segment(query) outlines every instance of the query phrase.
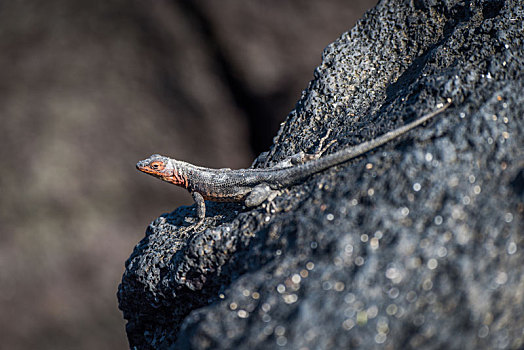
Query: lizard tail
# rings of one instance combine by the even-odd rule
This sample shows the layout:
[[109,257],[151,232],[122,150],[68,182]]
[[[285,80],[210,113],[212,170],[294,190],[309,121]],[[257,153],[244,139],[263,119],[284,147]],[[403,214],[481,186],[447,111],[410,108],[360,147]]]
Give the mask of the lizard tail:
[[372,140],[367,141],[355,146],[341,150],[329,155],[324,156],[316,160],[310,161],[295,167],[289,168],[289,173],[281,185],[288,186],[298,182],[305,177],[321,171],[338,164],[343,163],[361,155],[378,147],[406,133],[412,129],[420,125],[439,114],[451,105],[451,101],[442,107],[432,112],[425,115],[418,119],[396,129],[390,131]]

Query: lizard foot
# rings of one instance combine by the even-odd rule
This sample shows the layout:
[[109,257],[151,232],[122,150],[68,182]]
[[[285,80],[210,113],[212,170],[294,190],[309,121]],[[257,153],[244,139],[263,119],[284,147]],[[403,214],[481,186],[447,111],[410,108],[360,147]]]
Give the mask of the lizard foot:
[[191,232],[192,231],[196,233],[201,231],[199,230],[204,222],[204,219],[200,219],[194,223],[192,223],[188,226],[180,227],[178,231],[178,232],[183,233]]
[[318,146],[317,145],[317,150],[311,156],[315,157],[312,159],[317,159],[321,157],[323,153],[325,153],[333,144],[337,142],[337,140],[336,139],[332,140],[325,146],[324,147],[324,143],[329,136],[332,130],[333,129],[328,129],[325,136],[321,139]]
[[328,129],[325,135],[321,138],[319,143],[314,153],[306,153],[301,151],[281,161],[274,166],[274,168],[285,168],[306,163],[306,162],[318,159],[335,143],[338,141],[336,140],[331,140],[328,144],[324,146],[325,141],[329,138],[332,129]]
[[268,197],[269,198],[266,198],[267,205],[265,207],[267,214],[276,213],[278,210],[273,200],[279,195],[281,194],[281,191],[275,190],[273,190]]

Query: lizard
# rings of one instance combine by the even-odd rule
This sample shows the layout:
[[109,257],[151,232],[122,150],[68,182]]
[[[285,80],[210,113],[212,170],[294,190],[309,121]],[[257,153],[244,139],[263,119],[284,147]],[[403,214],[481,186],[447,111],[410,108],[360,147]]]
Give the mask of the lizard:
[[[243,202],[246,207],[255,207],[267,200],[271,201],[277,195],[279,190],[295,185],[312,175],[339,164],[346,162],[372,150],[404,134],[444,111],[451,103],[450,99],[445,105],[417,119],[368,141],[342,149],[333,153],[320,157],[325,150],[314,154],[300,154],[290,162],[286,160],[270,168],[252,168],[235,170],[227,168],[216,169],[199,166],[157,154],[153,154],[149,158],[140,161],[135,165],[139,171],[149,174],[162,180],[187,189],[191,194],[196,204],[198,221],[190,227],[196,230],[205,220],[205,200],[221,202]],[[302,162],[297,164],[297,158],[302,158]],[[303,162],[308,157],[308,161]]]

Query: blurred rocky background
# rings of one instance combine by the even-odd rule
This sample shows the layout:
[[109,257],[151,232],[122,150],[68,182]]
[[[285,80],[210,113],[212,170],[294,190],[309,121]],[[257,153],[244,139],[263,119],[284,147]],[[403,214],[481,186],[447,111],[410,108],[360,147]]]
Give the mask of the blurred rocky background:
[[367,0],[287,1],[244,2],[240,1],[81,1],[50,0],[46,1],[5,1],[0,4],[0,156],[2,166],[0,180],[0,349],[115,349],[127,347],[124,324],[115,295],[124,268],[123,264],[153,218],[191,201],[185,192],[138,173],[134,168],[136,161],[154,153],[163,153],[212,167],[246,167],[260,151],[267,150],[276,131],[311,79],[323,48],[346,30],[376,1]]

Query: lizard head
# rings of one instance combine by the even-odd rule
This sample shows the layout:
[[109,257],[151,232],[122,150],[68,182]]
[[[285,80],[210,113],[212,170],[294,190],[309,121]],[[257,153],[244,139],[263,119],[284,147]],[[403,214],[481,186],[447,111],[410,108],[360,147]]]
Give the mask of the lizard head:
[[149,158],[140,161],[135,165],[138,170],[162,179],[168,182],[167,178],[173,176],[173,170],[168,158],[157,154],[153,154]]
[[167,157],[156,154],[153,154],[148,158],[137,163],[136,166],[139,171],[149,174],[170,183],[187,188],[188,184],[187,177],[179,173],[174,163],[175,161]]

